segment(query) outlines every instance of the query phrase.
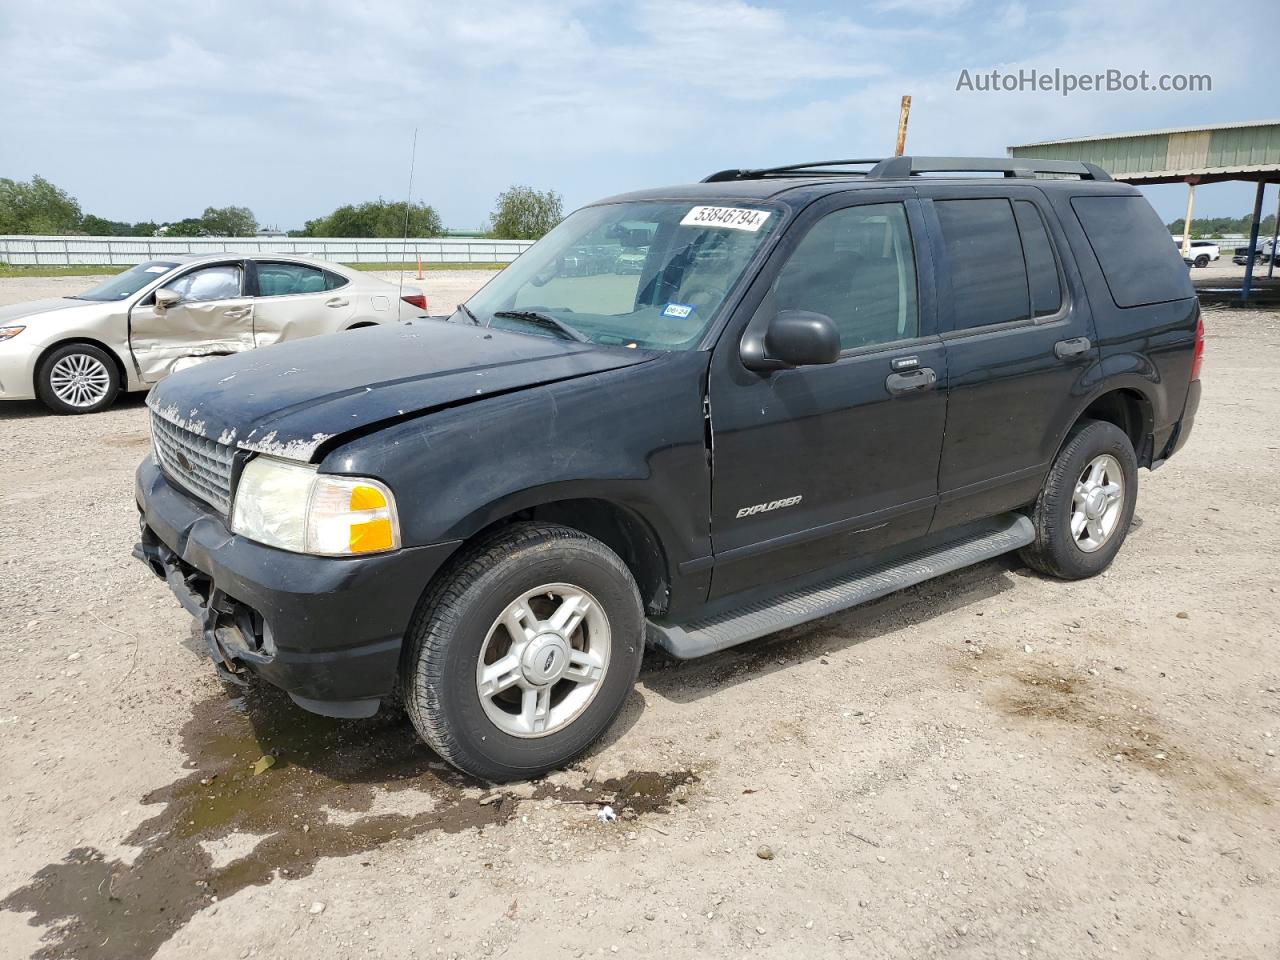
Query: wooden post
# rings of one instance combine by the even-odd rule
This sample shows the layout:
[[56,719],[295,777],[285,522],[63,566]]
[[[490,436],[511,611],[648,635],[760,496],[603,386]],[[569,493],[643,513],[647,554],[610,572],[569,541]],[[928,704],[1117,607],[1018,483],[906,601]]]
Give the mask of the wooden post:
[[911,95],[904,95],[901,100],[900,113],[895,151],[895,156],[902,156],[904,152],[906,135],[911,102]]
[[1194,191],[1196,183],[1196,178],[1187,178],[1188,190],[1186,211],[1184,219],[1184,231],[1181,246],[1181,255],[1185,257],[1189,256],[1191,226],[1193,209]]

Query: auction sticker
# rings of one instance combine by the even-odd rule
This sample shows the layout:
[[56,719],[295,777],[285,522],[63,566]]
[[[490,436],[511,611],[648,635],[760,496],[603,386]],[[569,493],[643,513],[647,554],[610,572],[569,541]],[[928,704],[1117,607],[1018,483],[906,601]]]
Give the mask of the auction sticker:
[[755,209],[712,206],[696,206],[691,209],[680,222],[681,225],[727,228],[752,232],[756,232],[762,227],[770,216],[769,212]]

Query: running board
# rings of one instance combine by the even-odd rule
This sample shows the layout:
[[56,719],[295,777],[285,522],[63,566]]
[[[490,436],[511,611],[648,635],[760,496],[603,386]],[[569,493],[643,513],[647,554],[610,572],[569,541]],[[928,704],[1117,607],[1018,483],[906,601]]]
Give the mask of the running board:
[[976,535],[923,550],[891,562],[709,618],[684,625],[662,625],[648,621],[648,640],[678,659],[692,659],[837,612],[1028,545],[1035,539],[1032,523],[1025,515],[1012,514],[995,518],[996,525]]

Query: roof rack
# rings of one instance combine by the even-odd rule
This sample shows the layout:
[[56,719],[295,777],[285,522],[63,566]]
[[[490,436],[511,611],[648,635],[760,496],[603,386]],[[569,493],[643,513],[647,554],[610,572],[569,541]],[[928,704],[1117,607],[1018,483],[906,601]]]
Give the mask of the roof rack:
[[[723,170],[704,178],[703,183],[788,177],[858,176],[870,180],[898,180],[925,173],[999,173],[1008,178],[1034,178],[1042,174],[1078,177],[1083,180],[1108,181],[1112,179],[1101,167],[1085,161],[1045,160],[1021,157],[986,158],[980,157],[923,157],[897,156],[888,158],[837,160],[795,164],[768,168]],[[832,169],[851,166],[870,166],[869,170]]]

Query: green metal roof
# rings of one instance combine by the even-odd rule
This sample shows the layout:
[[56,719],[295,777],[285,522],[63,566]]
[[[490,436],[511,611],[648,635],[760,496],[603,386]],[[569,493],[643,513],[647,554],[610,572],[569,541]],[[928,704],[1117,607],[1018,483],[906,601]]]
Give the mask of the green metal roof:
[[1008,147],[1009,156],[1061,160],[1082,160],[1099,164],[1117,180],[1135,183],[1171,183],[1196,178],[1199,183],[1227,180],[1280,181],[1280,121],[1255,121],[1193,128],[1180,128],[1041,142]]

